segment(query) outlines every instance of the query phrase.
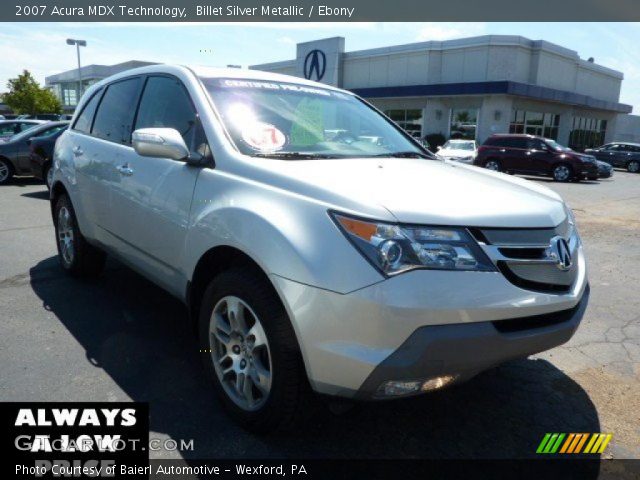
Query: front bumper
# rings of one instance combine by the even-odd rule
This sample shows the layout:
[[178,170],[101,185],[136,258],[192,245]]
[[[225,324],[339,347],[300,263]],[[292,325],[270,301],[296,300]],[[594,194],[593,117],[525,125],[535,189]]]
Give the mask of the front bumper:
[[[569,291],[560,294],[530,291],[511,284],[500,272],[464,272],[417,270],[402,274],[347,294],[320,289],[274,275],[271,278],[287,310],[297,336],[311,385],[317,392],[353,398],[372,398],[383,381],[423,378],[443,373],[464,379],[503,361],[545,350],[566,342],[572,335],[581,319],[589,299],[584,256],[580,246],[577,257],[578,274]],[[570,320],[548,324],[548,319],[539,318],[539,326],[504,333],[496,328],[497,321],[504,321],[503,325],[531,317],[534,325],[538,316],[573,310]]]
[[580,171],[580,175],[586,177],[598,177],[598,168],[596,164],[587,164],[583,163],[581,166]]

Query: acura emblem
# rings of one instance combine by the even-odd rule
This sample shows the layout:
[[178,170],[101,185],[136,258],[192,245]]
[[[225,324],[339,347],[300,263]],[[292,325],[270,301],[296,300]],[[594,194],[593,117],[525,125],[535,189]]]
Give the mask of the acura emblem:
[[315,73],[315,80],[320,81],[324,76],[326,69],[326,55],[321,51],[317,49],[314,49],[307,54],[304,61],[303,69],[304,77],[311,80]]
[[550,256],[557,261],[557,267],[561,270],[565,271],[570,269],[572,265],[572,259],[569,244],[562,236],[556,236],[551,239],[550,244]]

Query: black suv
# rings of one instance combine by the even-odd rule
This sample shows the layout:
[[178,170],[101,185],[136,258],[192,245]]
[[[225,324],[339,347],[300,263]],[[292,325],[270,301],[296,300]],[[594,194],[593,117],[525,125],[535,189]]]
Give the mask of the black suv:
[[622,142],[612,142],[604,145],[598,148],[585,150],[585,152],[596,157],[600,160],[608,163],[615,167],[621,168],[625,168],[632,173],[640,173],[640,144],[636,143]]
[[583,179],[598,180],[598,169],[595,157],[591,155],[581,154],[559,144],[553,140],[532,135],[514,134],[495,134],[490,136],[478,150],[474,165],[497,171],[553,176],[554,180],[563,182]]

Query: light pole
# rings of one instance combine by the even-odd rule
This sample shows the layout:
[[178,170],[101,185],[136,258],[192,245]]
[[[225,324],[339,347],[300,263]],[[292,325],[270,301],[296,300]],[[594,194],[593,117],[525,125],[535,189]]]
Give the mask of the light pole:
[[67,39],[66,42],[69,45],[75,45],[77,52],[78,74],[78,89],[77,91],[76,106],[79,102],[80,98],[82,94],[82,83],[81,72],[80,51],[80,47],[86,47],[87,43],[85,40],[73,39]]

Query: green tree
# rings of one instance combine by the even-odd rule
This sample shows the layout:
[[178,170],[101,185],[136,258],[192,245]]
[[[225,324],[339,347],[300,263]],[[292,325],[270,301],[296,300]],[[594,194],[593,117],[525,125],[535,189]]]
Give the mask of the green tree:
[[41,113],[62,113],[61,103],[53,93],[49,90],[41,87],[28,70],[24,70],[18,77],[9,80],[7,84],[9,91],[4,94],[4,101],[15,113],[35,115]]

